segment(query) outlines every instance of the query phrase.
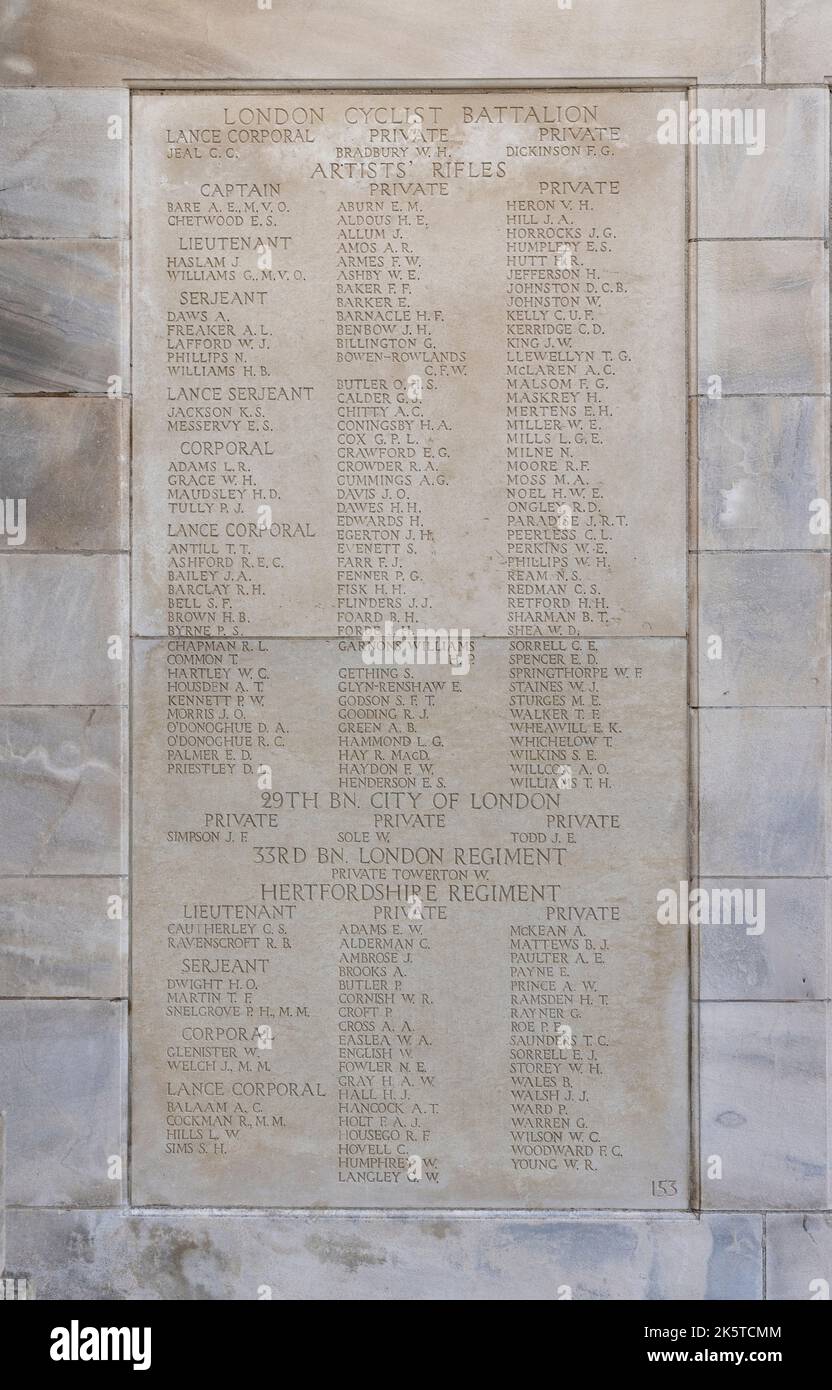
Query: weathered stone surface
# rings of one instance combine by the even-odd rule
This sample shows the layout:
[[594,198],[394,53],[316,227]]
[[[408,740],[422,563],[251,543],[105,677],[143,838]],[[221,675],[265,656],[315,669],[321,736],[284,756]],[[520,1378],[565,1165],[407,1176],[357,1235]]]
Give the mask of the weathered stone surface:
[[48,877],[42,878],[0,878],[0,997],[82,997],[112,999],[126,996],[127,974],[127,902],[125,881],[115,878],[83,878]]
[[[701,1203],[708,1209],[809,1209],[826,1207],[829,1198],[827,1045],[828,1017],[826,1003],[703,1003],[700,1008]],[[722,1161],[722,1178],[709,1180],[707,1172],[715,1157]]]
[[5,1177],[5,1111],[0,1109],[0,1276],[5,1268],[6,1218]]
[[117,1171],[111,1160],[125,1157],[123,1066],[126,1016],[123,1004],[94,1001],[0,1000],[0,1084],[6,1109],[7,1133],[7,1203],[24,1206],[114,1206],[122,1201],[123,1180],[107,1174]]
[[576,1300],[756,1300],[762,1297],[762,1219],[739,1214],[663,1217],[623,1213],[615,1217],[494,1214],[490,1219],[446,1213],[430,1215],[202,1215],[154,1213],[12,1211],[9,1223],[9,1258],[35,1275],[39,1298],[51,1299],[274,1300],[557,1300],[572,1297]]
[[700,394],[708,394],[711,377],[720,377],[723,394],[822,393],[828,389],[828,280],[826,251],[821,243],[810,241],[701,242],[698,246],[698,374]]
[[[135,323],[133,438],[136,632],[143,635],[347,635],[416,610],[424,624],[458,624],[482,635],[680,635],[685,632],[685,149],[656,143],[657,118],[669,93],[588,91],[540,104],[541,93],[479,95],[398,93],[389,139],[407,146],[397,182],[368,181],[378,162],[343,159],[344,148],[377,147],[374,122],[352,93],[298,92],[283,98],[305,115],[277,160],[271,143],[237,143],[233,136],[272,134],[269,108],[253,132],[248,95],[139,93],[133,110]],[[233,153],[235,176],[260,192],[245,214],[184,154],[175,132],[194,126],[218,132],[212,151]],[[239,254],[187,256],[191,220],[230,216]],[[535,136],[543,117],[560,123],[571,110],[594,132],[564,155]],[[200,564],[207,575],[200,599],[187,594],[179,570]],[[271,269],[257,265],[265,218],[275,221]],[[425,111],[421,140],[408,139],[403,111]],[[572,187],[588,192],[582,208],[556,194]],[[411,213],[396,212],[402,188],[415,194]],[[444,129],[454,160],[435,158]],[[406,396],[410,379],[425,383],[418,402]],[[224,316],[204,326],[187,318],[199,312]],[[651,410],[643,409],[643,381],[651,381]],[[608,241],[592,234],[596,224],[611,227]],[[558,588],[546,586],[561,555]]]
[[127,391],[127,353],[122,318],[124,250],[120,243],[104,241],[0,240],[0,393],[106,392],[111,378],[120,376],[123,390]]
[[114,0],[104,9],[91,0],[18,0],[8,16],[2,79],[6,84],[115,85],[128,77],[205,77],[373,79],[491,77],[526,79],[587,76],[698,77],[702,80],[752,82],[759,79],[761,54],[760,0],[698,0],[682,5],[666,0],[633,6],[626,0],[576,0],[568,10],[542,0],[517,0],[509,7],[458,0],[452,7],[430,0],[416,10],[403,12],[393,27],[385,0],[351,0],[350,6],[333,8],[322,0],[292,0],[262,10],[251,0],[149,0],[138,7],[129,0]]
[[122,818],[123,792],[121,781],[123,712],[115,707],[0,707],[0,874],[119,874],[125,871]]
[[765,12],[766,24],[766,80],[773,82],[821,82],[832,73],[832,14],[826,0],[766,0]]
[[128,405],[123,401],[89,397],[27,398],[0,397],[0,497],[26,500],[26,539],[11,546],[6,536],[0,536],[0,553],[7,549],[39,551],[116,550],[127,548],[128,463],[127,459]]
[[698,403],[699,511],[699,547],[704,550],[784,549],[829,551],[830,537],[817,527],[817,509],[812,504],[827,497],[827,446],[829,430],[828,400],[816,397],[731,397],[719,400],[703,399]]
[[126,557],[109,555],[85,556],[0,554],[0,610],[3,616],[3,663],[0,672],[0,705],[119,704],[126,699],[129,654]]
[[754,144],[736,143],[737,122],[732,123],[733,143],[704,143],[696,147],[698,235],[705,238],[825,237],[827,226],[827,207],[819,192],[824,186],[828,156],[829,103],[827,90],[795,89],[767,90],[753,87],[742,89],[704,87],[696,92],[697,107],[710,111],[740,111],[744,134],[759,140],[761,153],[755,152]]
[[766,1296],[769,1300],[789,1301],[828,1301],[832,1287],[832,1213],[772,1213],[766,1217]]
[[725,553],[698,556],[698,702],[704,706],[753,706],[826,705],[830,697],[830,620],[829,557],[823,554]]
[[[277,639],[257,643],[141,641],[134,652],[133,1031],[133,1196],[145,1205],[544,1207],[684,1208],[688,1202],[686,929],[657,924],[657,891],[686,877],[684,643],[667,639],[567,643],[557,652],[530,641],[480,640],[469,672],[452,683],[446,669],[383,670],[383,683],[361,662],[359,642]],[[553,688],[580,668],[595,727],[616,731],[603,745],[603,771],[564,738],[558,757],[577,769],[569,790],[512,793],[522,768],[509,736],[509,676],[521,685],[546,654]],[[180,703],[189,690],[211,699],[234,686],[239,730],[251,719],[261,744],[228,743],[228,723],[215,705],[216,729],[191,741],[192,710]],[[411,703],[421,740],[386,753],[384,708],[397,692]],[[193,1056],[222,1061],[216,1092],[194,1091]],[[425,1165],[421,1180],[405,1179],[401,1135]],[[367,721],[352,725],[356,699],[383,721],[378,743]],[[371,791],[388,770],[408,792]],[[273,792],[258,792],[254,770],[274,769]],[[207,1039],[193,1027],[195,1006],[215,1030]],[[378,819],[383,805],[418,813]],[[605,1151],[578,1142],[589,1129]],[[558,1047],[559,1025],[577,1033]],[[528,833],[535,849],[512,854]],[[421,899],[424,920],[407,916]]]
[[698,715],[700,783],[699,870],[705,876],[742,875],[809,876],[827,873],[829,770],[829,725],[826,711],[811,709],[702,709]]
[[54,88],[37,90],[2,90],[0,99],[0,237],[71,237],[116,238],[126,234],[126,203],[129,145],[129,97],[126,89],[72,91]]
[[698,882],[711,893],[718,889],[752,894],[752,911],[760,901],[764,909],[764,931],[748,933],[746,921],[723,924],[703,925],[694,931],[699,941],[699,991],[701,999],[722,1000],[824,1000],[829,996],[829,956],[830,902],[826,879],[704,879]]

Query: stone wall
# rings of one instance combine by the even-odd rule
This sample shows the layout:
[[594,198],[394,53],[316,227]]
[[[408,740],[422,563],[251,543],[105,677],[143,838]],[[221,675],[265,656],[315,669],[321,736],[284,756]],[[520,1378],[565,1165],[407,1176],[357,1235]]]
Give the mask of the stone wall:
[[[829,497],[829,324],[828,193],[832,8],[827,0],[603,0],[425,3],[395,8],[379,0],[275,0],[271,10],[248,0],[4,0],[0,23],[0,498],[27,499],[26,541],[0,534],[0,1109],[6,1110],[6,1269],[32,1277],[40,1298],[366,1298],[811,1299],[832,1282],[829,1164],[829,532],[810,530],[811,502]],[[128,793],[130,496],[130,84],[442,82],[636,86],[656,79],[689,85],[691,105],[764,109],[768,143],[759,158],[731,145],[693,147],[690,216],[690,699],[694,878],[724,886],[766,887],[770,928],[757,938],[737,927],[692,943],[694,1133],[699,1154],[690,1213],[378,1213],[161,1211],[130,1206],[128,1129]],[[705,640],[722,635],[723,660],[708,661]],[[713,1155],[722,1158],[722,1178],[708,1177]]]

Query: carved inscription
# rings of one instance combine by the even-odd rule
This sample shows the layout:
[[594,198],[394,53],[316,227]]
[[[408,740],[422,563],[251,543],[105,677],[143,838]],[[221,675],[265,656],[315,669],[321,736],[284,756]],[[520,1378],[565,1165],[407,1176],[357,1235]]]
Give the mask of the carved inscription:
[[656,116],[666,92],[282,92],[140,95],[134,102],[134,326],[133,1197],[157,1204],[673,1208],[687,1205],[687,956],[683,930],[656,923],[656,892],[686,878],[685,152],[656,143]]

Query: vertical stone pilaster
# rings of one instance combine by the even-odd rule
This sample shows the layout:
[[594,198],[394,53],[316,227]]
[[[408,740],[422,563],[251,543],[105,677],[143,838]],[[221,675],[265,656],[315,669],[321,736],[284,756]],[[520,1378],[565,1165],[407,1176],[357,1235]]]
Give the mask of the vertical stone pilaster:
[[[0,1031],[3,1037],[2,1098],[8,1112],[10,1203],[118,1205],[125,1192],[126,904],[125,746],[128,681],[128,404],[129,380],[127,194],[129,159],[129,94],[115,90],[0,89],[0,125],[3,135],[0,199],[0,496],[15,524],[0,535],[0,604],[3,614],[3,659],[0,671],[0,802]],[[24,1277],[7,1279],[2,1295],[9,1300],[34,1296]]]
[[817,525],[829,492],[829,281],[827,219],[829,98],[825,87],[724,89],[702,86],[697,103],[708,111],[738,109],[752,145],[701,145],[697,150],[698,351],[697,356],[698,486],[696,575],[692,677],[699,729],[699,885],[710,897],[729,892],[748,905],[752,919],[699,926],[701,1202],[705,1208],[823,1209],[829,1205],[828,1105],[829,813],[829,534]]

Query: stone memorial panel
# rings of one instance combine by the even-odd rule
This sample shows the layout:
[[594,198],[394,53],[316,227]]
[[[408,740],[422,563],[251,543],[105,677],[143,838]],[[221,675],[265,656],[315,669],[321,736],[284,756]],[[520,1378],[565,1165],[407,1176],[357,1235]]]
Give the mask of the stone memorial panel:
[[657,894],[687,882],[685,149],[657,143],[657,115],[673,92],[249,92],[142,94],[134,98],[134,549],[132,1198],[153,1205],[684,1209],[689,1187],[687,927],[657,922]]

